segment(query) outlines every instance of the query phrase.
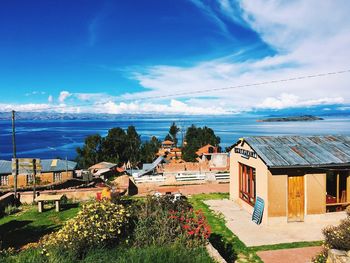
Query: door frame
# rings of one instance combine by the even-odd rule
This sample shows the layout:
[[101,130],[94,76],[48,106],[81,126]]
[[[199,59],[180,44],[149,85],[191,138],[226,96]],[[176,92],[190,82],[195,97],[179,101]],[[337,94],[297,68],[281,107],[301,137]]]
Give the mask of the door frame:
[[[305,214],[306,200],[306,185],[305,174],[301,175],[287,175],[287,214],[287,222],[304,222],[306,213]],[[302,218],[290,218],[289,215],[289,191],[290,177],[302,177],[303,198],[302,201]]]

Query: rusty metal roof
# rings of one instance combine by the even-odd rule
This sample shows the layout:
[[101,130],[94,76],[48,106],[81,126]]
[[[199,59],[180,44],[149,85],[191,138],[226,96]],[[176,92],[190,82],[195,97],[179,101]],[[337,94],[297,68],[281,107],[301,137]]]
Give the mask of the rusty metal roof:
[[300,166],[305,167],[335,165],[350,165],[350,136],[332,135],[327,136],[268,136],[248,137],[244,139],[254,150],[266,164],[268,167],[277,167]]

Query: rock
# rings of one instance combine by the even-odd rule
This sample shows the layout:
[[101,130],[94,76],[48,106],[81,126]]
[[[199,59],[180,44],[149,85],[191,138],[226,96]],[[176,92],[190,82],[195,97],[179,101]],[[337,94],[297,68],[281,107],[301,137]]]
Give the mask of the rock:
[[332,263],[350,263],[350,258],[347,251],[345,251],[334,249],[330,249],[328,252],[328,257],[327,262]]

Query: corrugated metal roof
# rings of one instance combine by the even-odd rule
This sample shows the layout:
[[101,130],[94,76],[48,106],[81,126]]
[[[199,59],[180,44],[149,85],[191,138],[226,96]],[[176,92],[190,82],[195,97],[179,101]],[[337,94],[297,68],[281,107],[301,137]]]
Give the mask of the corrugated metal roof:
[[350,164],[350,136],[332,135],[327,136],[268,136],[248,137],[244,139],[254,150],[266,164],[270,167],[306,166],[335,165]]
[[[42,168],[42,172],[50,172],[61,171],[65,171],[66,169],[70,171],[75,169],[77,165],[77,163],[76,162],[63,160],[57,159],[42,159],[41,162]],[[12,168],[11,161],[1,160],[0,161],[0,174],[11,174],[12,172]],[[51,166],[53,160],[57,160],[56,166]]]

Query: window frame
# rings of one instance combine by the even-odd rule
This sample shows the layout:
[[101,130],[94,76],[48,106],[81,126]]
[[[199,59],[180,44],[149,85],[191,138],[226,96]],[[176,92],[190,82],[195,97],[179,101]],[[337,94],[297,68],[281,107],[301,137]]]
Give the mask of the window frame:
[[239,162],[238,164],[239,168],[239,198],[247,203],[252,206],[254,206],[256,201],[256,170],[255,168]]

